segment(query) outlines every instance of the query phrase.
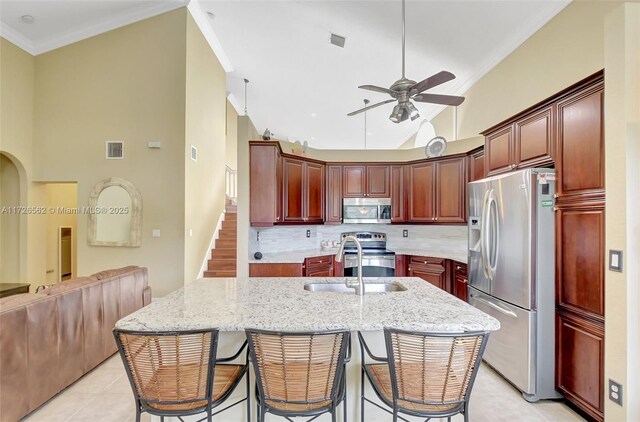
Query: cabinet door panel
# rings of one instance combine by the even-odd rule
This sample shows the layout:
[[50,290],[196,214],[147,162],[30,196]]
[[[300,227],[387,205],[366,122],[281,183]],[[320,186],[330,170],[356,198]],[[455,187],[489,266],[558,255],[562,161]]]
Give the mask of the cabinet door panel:
[[591,414],[595,419],[602,420],[604,405],[604,376],[603,372],[604,364],[604,332],[601,326],[596,325],[569,314],[559,313],[557,319],[557,358],[556,377],[557,387],[573,401],[577,402],[581,408]]
[[306,211],[304,216],[308,222],[322,222],[324,218],[324,184],[325,180],[324,173],[324,165],[315,163],[305,163],[306,182],[304,199]]
[[558,157],[559,161],[558,177],[560,182],[557,188],[559,195],[604,189],[604,148],[603,125],[603,92],[601,86],[593,90],[578,94],[558,104]]
[[455,296],[462,300],[466,302],[468,301],[468,287],[467,265],[457,262],[452,262],[453,268],[453,291]]
[[410,185],[409,192],[409,220],[419,222],[434,221],[435,217],[435,192],[434,194],[436,170],[435,169],[435,163],[431,162],[430,163],[416,164],[410,166],[409,173],[409,181]]
[[343,197],[364,197],[366,186],[366,166],[343,166]]
[[404,188],[405,190],[404,178],[404,166],[391,166],[391,209],[392,213],[391,218],[392,222],[402,222],[406,221],[405,209],[405,195]]
[[268,226],[274,224],[280,214],[278,204],[280,186],[278,184],[278,172],[281,171],[278,151],[275,146],[267,145],[250,145],[250,222],[252,226]]
[[409,269],[409,277],[417,277],[422,279],[445,291],[446,289],[445,271],[440,272],[428,270],[422,267],[410,266]]
[[604,255],[603,251],[604,239],[604,209],[573,210],[560,208],[556,213],[557,247],[556,255],[557,263],[557,301],[559,305],[584,310],[604,317]]
[[366,167],[367,181],[367,190],[364,194],[369,197],[375,197],[388,198],[390,194],[389,166],[383,165],[369,165]]
[[331,223],[342,223],[342,166],[327,166],[327,207],[326,222]]
[[484,151],[482,151],[469,156],[469,182],[480,180],[485,178],[485,156]]
[[516,139],[515,164],[520,168],[545,165],[553,162],[553,153],[552,106],[550,106],[520,121],[516,122],[515,126],[516,130]]
[[437,208],[436,217],[436,222],[458,223],[466,221],[465,214],[466,181],[465,174],[464,158],[456,158],[458,159],[446,160],[437,163],[437,184],[436,188],[437,198],[436,204]]
[[303,186],[304,180],[304,162],[297,160],[283,159],[283,182],[284,186],[283,205],[283,213],[284,221],[290,222],[297,221],[303,221],[304,215],[304,209],[303,200],[304,190]]
[[485,171],[490,175],[512,170],[510,166],[512,162],[513,150],[513,126],[511,125],[488,135],[485,140]]

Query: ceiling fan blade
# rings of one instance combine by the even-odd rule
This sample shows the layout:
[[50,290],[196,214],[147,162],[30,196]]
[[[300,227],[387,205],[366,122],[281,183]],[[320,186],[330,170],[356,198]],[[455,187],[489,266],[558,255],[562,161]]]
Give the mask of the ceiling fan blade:
[[410,94],[420,93],[428,89],[432,88],[441,84],[449,81],[455,79],[455,75],[450,72],[446,71],[441,71],[417,83],[410,88]]
[[395,97],[397,96],[397,92],[394,91],[390,89],[376,86],[372,85],[363,85],[358,87],[358,88],[377,92],[384,93],[388,94]]
[[384,101],[368,106],[363,108],[347,114],[347,116],[352,116],[368,110],[385,104],[396,101],[395,99],[389,99]]
[[411,98],[414,100],[420,102],[439,104],[445,105],[456,106],[460,105],[465,99],[464,97],[456,96],[445,95],[422,93]]

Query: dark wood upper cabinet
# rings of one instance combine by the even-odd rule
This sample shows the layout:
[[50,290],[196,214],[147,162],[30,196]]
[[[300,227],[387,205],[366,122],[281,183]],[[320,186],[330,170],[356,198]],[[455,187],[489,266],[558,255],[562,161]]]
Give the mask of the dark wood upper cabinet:
[[485,168],[487,175],[491,175],[511,170],[513,162],[513,124],[487,135],[485,139]]
[[390,168],[388,165],[367,165],[366,169],[367,179],[367,192],[365,193],[367,197],[389,198],[390,194],[390,176],[389,178]]
[[466,190],[465,157],[451,159],[443,160],[437,162],[436,182],[436,221],[442,223],[464,223],[466,219],[465,205],[466,201]]
[[485,159],[484,146],[478,150],[473,151],[469,154],[468,159],[468,181],[470,182],[482,179],[486,177],[485,172]]
[[485,132],[485,169],[488,176],[523,168],[534,167],[545,167],[554,163],[554,116],[555,104],[550,104],[515,118]]
[[553,163],[554,147],[554,139],[553,122],[555,106],[551,105],[531,115],[515,122],[515,158],[514,163],[518,168],[542,166]]
[[603,84],[599,83],[588,89],[577,93],[558,103],[557,109],[558,121],[558,181],[557,192],[558,196],[573,195],[583,193],[603,193],[604,185],[604,143],[603,120]]
[[327,195],[327,200],[326,223],[342,223],[342,180],[343,170],[341,165],[327,165],[327,183],[326,187]]
[[436,214],[435,199],[436,162],[428,162],[409,165],[409,185],[408,189],[409,215],[409,220],[413,222],[434,222]]
[[271,226],[281,221],[282,205],[282,166],[278,143],[260,143],[250,145],[250,224],[253,226]]
[[390,168],[390,186],[391,208],[392,215],[390,220],[394,223],[399,223],[407,221],[406,210],[406,200],[407,196],[405,192],[405,166],[401,165],[392,165]]
[[466,201],[466,176],[465,157],[455,157],[457,158],[445,159],[408,165],[408,186],[407,190],[408,200],[408,218],[410,222],[451,223],[464,223],[466,219],[465,205]]
[[347,198],[352,197],[359,197],[388,198],[390,195],[390,176],[389,178],[390,169],[388,165],[345,165],[343,168],[343,197]]
[[324,202],[325,190],[324,165],[293,158],[287,157],[283,159],[283,222],[290,222],[317,223],[322,223],[324,219]]
[[364,197],[366,192],[366,166],[351,166],[343,166],[343,197],[347,198],[352,197]]

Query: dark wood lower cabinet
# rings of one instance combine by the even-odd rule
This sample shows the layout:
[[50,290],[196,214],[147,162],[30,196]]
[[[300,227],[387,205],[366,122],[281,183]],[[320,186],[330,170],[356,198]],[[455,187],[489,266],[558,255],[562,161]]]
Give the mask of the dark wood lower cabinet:
[[468,284],[467,265],[456,261],[452,261],[453,271],[453,277],[452,281],[453,287],[453,294],[460,299],[466,302],[468,301]]
[[323,256],[307,258],[305,259],[303,268],[305,277],[333,277],[334,275],[333,255],[326,255],[328,256]]
[[408,260],[408,268],[407,275],[410,277],[416,277],[421,278],[437,287],[446,291],[451,291],[448,281],[446,265],[446,260],[442,259],[417,256],[411,256]]
[[556,380],[557,388],[572,402],[588,415],[598,421],[603,421],[604,403],[604,328],[602,323],[594,322],[568,312],[558,311],[556,321],[556,334],[557,338],[556,357]]
[[249,263],[249,277],[301,277],[303,274],[303,265],[299,263]]

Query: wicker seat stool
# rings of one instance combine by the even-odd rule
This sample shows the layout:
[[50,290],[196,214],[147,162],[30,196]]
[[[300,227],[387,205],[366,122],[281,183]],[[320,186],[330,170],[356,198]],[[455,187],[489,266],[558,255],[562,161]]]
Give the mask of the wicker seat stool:
[[[489,332],[470,332],[461,334],[413,332],[393,329],[384,329],[387,357],[376,356],[371,352],[362,335],[358,333],[362,356],[361,379],[361,421],[365,421],[365,402],[370,403],[393,415],[393,421],[401,420],[408,421],[399,414],[402,414],[429,419],[434,418],[446,418],[450,421],[452,416],[461,413],[468,422],[468,407],[470,395],[486,344]],[[365,378],[368,380],[377,396],[388,409],[365,397]],[[366,355],[371,360],[380,363],[366,363]]]
[[337,407],[342,403],[346,421],[346,393],[345,368],[349,347],[350,333],[346,331],[288,333],[248,329],[246,333],[257,382],[256,395],[257,402],[258,422],[264,422],[267,413],[281,416],[290,421],[292,417],[309,417],[309,421],[313,420],[325,413],[330,413],[334,422],[337,416]]
[[[219,331],[215,329],[172,332],[145,332],[114,329],[113,333],[134,394],[136,406],[136,422],[140,421],[141,413],[144,412],[161,417],[170,416],[178,417],[206,413],[202,420],[212,421],[213,416],[245,401],[247,402],[247,421],[250,421],[250,411],[248,359],[248,352],[243,365],[230,363],[238,358],[247,345],[246,341],[233,356],[225,358],[216,358]],[[224,403],[234,391],[246,373],[247,396],[224,408],[215,412],[213,410]]]

